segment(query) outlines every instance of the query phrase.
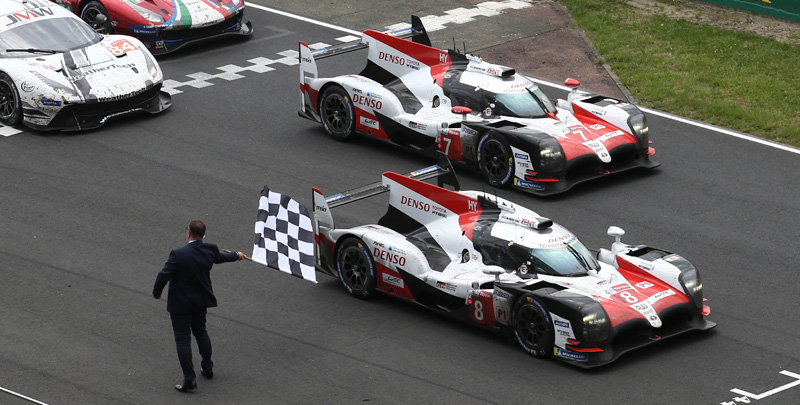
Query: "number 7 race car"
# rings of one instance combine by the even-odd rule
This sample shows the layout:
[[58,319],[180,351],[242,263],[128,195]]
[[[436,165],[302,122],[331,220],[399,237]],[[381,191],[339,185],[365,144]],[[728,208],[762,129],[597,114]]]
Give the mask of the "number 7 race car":
[[[339,278],[354,297],[368,298],[379,291],[516,339],[525,351],[536,357],[553,357],[586,368],[607,364],[625,352],[692,330],[708,330],[716,324],[705,319],[710,310],[704,303],[703,288],[698,270],[682,256],[648,246],[623,244],[620,239],[624,231],[610,226],[608,233],[617,239],[610,248],[592,254],[573,233],[539,214],[509,201],[479,191],[458,191],[458,182],[447,159],[439,158],[440,164],[405,175],[385,172],[381,182],[325,198],[317,188],[313,192],[313,223],[316,240],[316,269]],[[389,193],[389,208],[377,224],[337,229],[330,209],[385,192]],[[439,188],[423,180],[439,177]],[[445,184],[454,186],[456,191],[442,188]]]
[[[441,150],[453,161],[462,163],[480,174],[494,187],[512,187],[541,195],[563,192],[579,182],[634,168],[653,168],[659,165],[649,158],[656,152],[650,145],[646,117],[637,107],[622,101],[577,91],[580,82],[568,78],[565,84],[573,88],[567,99],[553,103],[530,78],[516,73],[512,68],[488,63],[472,55],[432,48],[420,18],[412,17],[412,28],[388,33],[365,30],[360,41],[312,51],[307,44],[300,42],[300,85],[302,96],[300,116],[322,123],[329,135],[338,140],[349,140],[355,132],[382,139],[423,153]],[[368,48],[367,65],[360,73],[329,78],[318,78],[316,59],[364,48]]]

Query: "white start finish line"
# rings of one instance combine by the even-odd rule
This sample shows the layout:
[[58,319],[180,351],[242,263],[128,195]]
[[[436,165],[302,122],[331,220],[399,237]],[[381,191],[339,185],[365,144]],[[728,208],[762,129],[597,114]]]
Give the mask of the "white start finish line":
[[730,390],[730,391],[742,396],[740,397],[736,397],[731,401],[720,402],[720,405],[737,405],[743,403],[751,403],[751,400],[760,400],[783,391],[794,387],[800,385],[800,375],[786,370],[783,370],[779,373],[795,379],[794,381],[759,394],[755,394],[736,388]]

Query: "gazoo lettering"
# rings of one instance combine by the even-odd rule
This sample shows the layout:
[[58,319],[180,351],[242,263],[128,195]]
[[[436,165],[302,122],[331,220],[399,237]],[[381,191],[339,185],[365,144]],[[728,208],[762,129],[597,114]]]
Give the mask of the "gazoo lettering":
[[46,8],[40,8],[37,10],[33,9],[23,12],[19,12],[7,15],[10,21],[10,22],[6,24],[8,26],[19,22],[23,20],[29,20],[33,18],[43,17],[46,14],[52,16],[54,12],[48,7]]
[[401,204],[409,206],[426,212],[430,212],[431,208],[429,203],[417,200],[405,196],[401,196]]
[[375,247],[373,252],[373,256],[379,258],[384,261],[388,263],[397,265],[401,266],[405,266],[406,262],[406,258],[388,251]]
[[370,108],[377,109],[382,109],[382,102],[359,94],[353,94],[352,97],[353,102],[357,104],[363,105]]
[[403,65],[407,64],[405,58],[387,53],[385,52],[379,52],[379,59],[387,61],[396,64]]

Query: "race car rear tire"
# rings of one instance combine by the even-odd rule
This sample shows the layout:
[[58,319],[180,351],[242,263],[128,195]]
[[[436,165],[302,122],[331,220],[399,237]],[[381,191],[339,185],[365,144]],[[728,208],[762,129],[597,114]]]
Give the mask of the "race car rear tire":
[[340,242],[340,246],[338,247],[336,264],[340,279],[350,294],[357,298],[365,299],[372,296],[376,287],[376,273],[374,261],[366,245],[358,238],[350,237]]
[[510,184],[514,174],[514,164],[513,157],[510,146],[503,136],[493,132],[490,132],[483,136],[478,146],[478,153],[479,157],[478,161],[480,173],[487,181],[491,185],[495,187],[506,187]]
[[513,327],[516,338],[523,349],[533,356],[541,358],[549,357],[553,351],[554,341],[554,329],[549,313],[537,299],[530,295],[527,295],[520,298],[514,308],[512,316]]
[[[108,12],[104,6],[98,1],[91,1],[81,10],[81,19],[93,28],[97,32],[104,35],[113,34],[113,28],[111,24],[111,20]],[[105,22],[98,22],[96,18],[100,15],[105,16]]]
[[344,141],[350,139],[355,131],[355,113],[353,104],[351,98],[344,89],[339,86],[331,86],[324,91],[320,100],[320,111],[321,119],[325,129],[330,136],[337,140]]
[[18,124],[22,119],[22,114],[21,101],[18,90],[14,82],[6,72],[0,72],[0,122],[10,126]]

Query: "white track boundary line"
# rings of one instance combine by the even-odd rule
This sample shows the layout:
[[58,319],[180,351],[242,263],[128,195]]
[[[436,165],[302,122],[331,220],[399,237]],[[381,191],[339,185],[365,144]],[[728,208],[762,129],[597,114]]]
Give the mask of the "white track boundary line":
[[0,390],[20,398],[34,403],[40,405],[48,405],[48,404],[23,395],[7,389],[0,386]]
[[[800,155],[800,149],[795,147],[760,138],[747,134],[696,121],[690,119],[665,112],[644,107],[639,107],[642,111],[676,121],[715,132],[745,140],[771,147],[799,155]],[[355,35],[360,35],[360,32],[309,18],[248,2],[247,7],[252,7],[261,10],[295,19]],[[533,79],[537,82],[553,87],[568,91],[571,89],[562,85],[538,79]]]

